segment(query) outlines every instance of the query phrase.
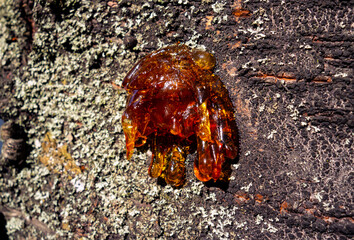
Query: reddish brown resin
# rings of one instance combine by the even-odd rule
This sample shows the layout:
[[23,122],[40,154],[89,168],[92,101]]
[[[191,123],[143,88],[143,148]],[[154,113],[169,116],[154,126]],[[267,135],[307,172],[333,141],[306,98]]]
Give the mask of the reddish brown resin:
[[152,152],[152,158],[149,170],[150,177],[161,177],[169,184],[177,187],[182,185],[185,180],[185,159],[193,144],[197,146],[198,157],[194,161],[194,172],[197,178],[204,182],[211,180],[226,179],[229,171],[224,169],[225,159],[234,159],[237,155],[237,136],[232,104],[227,91],[220,79],[212,71],[215,65],[215,59],[213,55],[204,51],[192,49],[184,45],[177,44],[153,52],[142,59],[132,68],[123,81],[123,87],[128,91],[129,95],[127,102],[127,106],[122,118],[122,124],[126,139],[127,159],[131,158],[135,147],[143,146],[149,139]]

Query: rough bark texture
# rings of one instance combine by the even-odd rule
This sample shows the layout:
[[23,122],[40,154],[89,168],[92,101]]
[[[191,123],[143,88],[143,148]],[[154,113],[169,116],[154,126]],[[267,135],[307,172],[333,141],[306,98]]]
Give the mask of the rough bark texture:
[[[333,0],[311,1],[241,1],[205,0],[199,1],[179,0],[169,1],[159,0],[143,1],[1,0],[0,5],[0,117],[6,120],[12,119],[25,128],[32,151],[27,159],[27,166],[20,168],[2,166],[0,182],[0,233],[11,239],[78,239],[82,237],[89,239],[238,239],[349,239],[354,235],[353,204],[354,175],[353,170],[353,94],[353,2]],[[151,51],[178,41],[213,52],[218,62],[216,70],[229,91],[234,105],[240,138],[240,154],[228,186],[198,183],[192,172],[194,154],[187,159],[187,183],[181,190],[160,185],[148,176],[149,152],[142,150],[136,152],[132,161],[126,161],[124,141],[120,120],[127,94],[119,87],[124,76],[136,61]]]

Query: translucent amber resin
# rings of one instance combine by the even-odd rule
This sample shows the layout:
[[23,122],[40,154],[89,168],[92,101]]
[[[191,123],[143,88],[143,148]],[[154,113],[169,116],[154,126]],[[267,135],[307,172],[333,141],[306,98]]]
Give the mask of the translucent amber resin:
[[155,178],[160,177],[170,184],[176,187],[183,185],[185,178],[185,162],[187,154],[196,146],[198,155],[194,162],[194,172],[197,178],[204,182],[211,180],[226,179],[229,175],[229,171],[224,167],[228,159],[234,159],[237,155],[237,133],[232,104],[227,91],[220,79],[212,72],[215,65],[215,59],[213,55],[204,51],[192,49],[184,45],[177,44],[153,52],[142,59],[132,68],[123,81],[123,86],[129,94],[127,106],[122,118],[122,124],[126,139],[127,159],[131,158],[135,147],[141,146],[148,142],[152,152],[152,158],[149,170],[150,176]]

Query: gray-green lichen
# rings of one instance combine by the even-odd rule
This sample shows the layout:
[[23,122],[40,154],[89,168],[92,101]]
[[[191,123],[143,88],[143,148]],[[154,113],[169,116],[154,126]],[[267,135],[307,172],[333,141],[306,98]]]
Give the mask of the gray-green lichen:
[[[16,89],[14,97],[17,106],[21,111],[33,114],[35,119],[27,119],[25,115],[18,119],[20,123],[31,122],[28,131],[29,143],[33,148],[27,162],[32,166],[14,174],[12,179],[1,179],[0,184],[3,189],[15,188],[14,194],[7,193],[0,195],[0,203],[11,208],[18,208],[22,212],[38,220],[55,232],[45,237],[49,239],[66,238],[79,238],[81,233],[78,229],[83,229],[87,239],[103,238],[114,235],[119,236],[132,235],[151,238],[167,238],[178,235],[193,238],[200,231],[212,231],[210,236],[229,237],[223,231],[224,220],[228,225],[237,206],[231,210],[217,205],[206,210],[203,206],[205,201],[216,201],[215,197],[210,196],[202,190],[206,187],[196,180],[192,172],[192,160],[189,160],[188,180],[185,187],[181,189],[159,186],[154,179],[150,179],[147,173],[149,161],[148,153],[135,152],[132,162],[125,159],[125,142],[120,121],[126,100],[126,92],[113,86],[120,86],[125,74],[136,58],[135,53],[126,50],[121,39],[126,35],[129,28],[136,28],[148,19],[153,19],[156,14],[142,11],[134,20],[127,19],[117,16],[108,17],[108,10],[106,4],[83,1],[78,9],[70,11],[71,17],[60,21],[53,22],[49,7],[52,2],[35,2],[35,7],[41,8],[42,13],[34,11],[37,29],[27,63],[19,73],[14,76]],[[59,146],[67,144],[70,153],[76,164],[85,168],[79,175],[73,175],[50,171],[39,160],[42,153],[42,144],[44,137],[49,131]],[[103,24],[110,38],[100,34],[90,35],[87,26],[93,17],[95,24]],[[23,221],[11,217],[7,227],[10,236],[23,225]],[[40,236],[41,230],[29,227],[23,229],[24,234]],[[147,43],[143,36],[137,34],[137,39],[139,43],[135,50],[141,49]],[[201,35],[196,32],[188,43],[194,46]],[[8,52],[8,44],[1,38],[2,54]],[[215,222],[218,217],[224,218],[223,222]],[[2,26],[1,31],[6,32],[9,28]],[[223,5],[214,5],[218,10]],[[66,11],[71,5],[65,5]],[[195,200],[203,204],[194,204]],[[26,192],[23,196],[19,191]],[[64,0],[57,3],[64,4]],[[13,6],[8,11],[13,11]]]
[[25,24],[21,21],[20,16],[20,12],[14,8],[13,1],[4,1],[0,1],[0,49],[0,65],[2,69],[7,69],[10,64],[12,68],[16,68],[20,67],[22,59],[21,59],[23,48],[26,44],[25,39],[18,36],[23,36],[26,31]]

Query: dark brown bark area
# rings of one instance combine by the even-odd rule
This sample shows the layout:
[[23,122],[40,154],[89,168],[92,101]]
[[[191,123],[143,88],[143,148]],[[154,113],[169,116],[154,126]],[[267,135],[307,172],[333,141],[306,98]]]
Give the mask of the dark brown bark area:
[[[353,78],[353,1],[316,1],[219,1],[93,1],[89,4],[78,1],[53,0],[49,1],[21,1],[12,8],[15,13],[12,20],[6,17],[6,43],[0,50],[7,59],[1,63],[0,117],[16,119],[29,130],[29,138],[41,139],[46,131],[57,129],[40,121],[41,117],[49,118],[44,109],[54,99],[70,90],[58,90],[57,95],[45,98],[46,87],[65,80],[88,86],[95,80],[99,80],[101,89],[119,82],[138,59],[162,46],[179,42],[195,47],[203,46],[214,54],[217,60],[216,72],[225,84],[233,101],[240,140],[240,153],[233,170],[231,181],[227,187],[213,184],[204,184],[199,192],[192,189],[196,181],[191,169],[194,155],[188,161],[190,182],[181,190],[169,190],[146,176],[149,160],[146,155],[122,166],[112,166],[98,148],[93,155],[75,159],[90,169],[94,169],[91,158],[104,170],[95,172],[91,188],[75,193],[68,179],[60,174],[44,175],[46,183],[37,188],[42,192],[51,192],[45,204],[38,200],[21,200],[23,195],[29,195],[28,187],[14,184],[17,174],[11,169],[1,173],[0,191],[8,195],[1,199],[0,232],[6,232],[4,225],[14,217],[26,220],[23,232],[8,232],[10,237],[42,237],[57,231],[57,238],[88,237],[114,239],[129,238],[234,239],[350,239],[354,235],[353,173],[353,100],[354,93]],[[68,141],[70,154],[83,146],[77,143],[87,136],[76,136],[79,127],[69,128],[69,117],[49,113],[51,119],[64,121],[62,141],[69,135],[75,139]],[[94,186],[106,179],[128,178],[114,187],[117,200],[104,207],[104,191]],[[121,131],[119,137],[112,133],[115,126],[107,121],[102,128],[108,129],[115,140],[110,146],[123,161],[124,157]],[[28,172],[37,171],[39,149],[34,151]],[[70,206],[75,214],[66,221],[66,215],[55,207],[57,203],[59,207]],[[99,107],[98,115],[105,119],[111,107],[106,104]],[[19,89],[33,82],[40,83],[38,89],[28,87],[24,94]],[[112,212],[119,213],[128,208],[115,223]],[[118,98],[116,107],[121,111],[124,99]],[[87,134],[99,132],[98,122]],[[41,210],[32,216],[32,204]],[[68,194],[81,203],[71,204]],[[26,106],[36,102],[39,111]],[[96,220],[82,220],[81,214]],[[27,219],[23,212],[30,214],[33,219]],[[58,59],[65,58],[69,59],[60,64]],[[86,101],[82,99],[71,104],[79,104]],[[43,80],[48,70],[49,80]],[[43,211],[50,217],[43,219]],[[37,126],[38,133],[30,132]],[[187,197],[181,200],[175,194]],[[80,110],[72,110],[74,115]]]

